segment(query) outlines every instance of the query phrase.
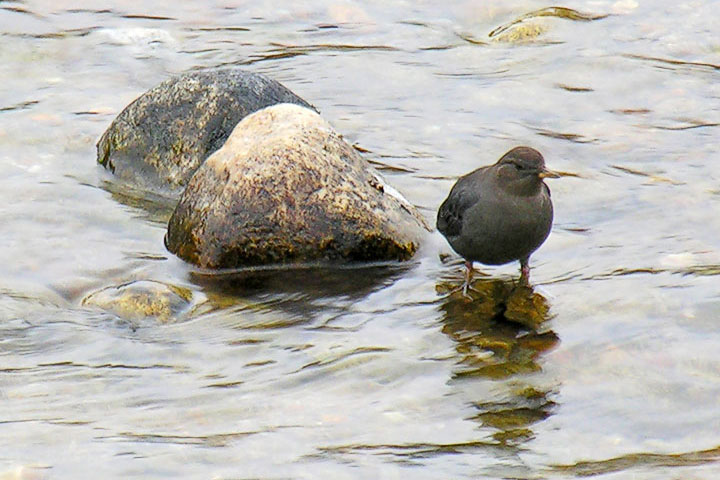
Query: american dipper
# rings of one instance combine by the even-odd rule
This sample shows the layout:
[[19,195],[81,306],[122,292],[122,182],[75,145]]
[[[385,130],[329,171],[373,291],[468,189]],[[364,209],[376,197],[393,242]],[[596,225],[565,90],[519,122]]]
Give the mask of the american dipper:
[[447,198],[439,208],[436,227],[446,238],[454,250],[465,259],[466,272],[463,293],[466,297],[471,280],[474,261],[490,265],[499,265],[519,260],[521,267],[520,284],[527,284],[529,277],[529,257],[547,238],[552,227],[553,211],[549,189],[542,179],[549,177],[556,178],[560,175],[545,168],[543,156],[537,151],[529,147],[521,146],[512,149],[500,158],[495,164],[479,168],[459,179],[452,188]]

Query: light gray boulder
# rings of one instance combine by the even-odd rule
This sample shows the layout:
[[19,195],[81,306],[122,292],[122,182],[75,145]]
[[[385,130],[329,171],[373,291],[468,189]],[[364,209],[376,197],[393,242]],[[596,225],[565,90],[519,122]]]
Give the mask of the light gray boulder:
[[427,227],[419,213],[395,190],[384,182],[373,168],[324,120],[313,110],[292,104],[280,104],[263,109],[246,117],[237,125],[224,145],[207,159],[192,176],[169,221],[166,244],[169,250],[190,263],[212,269],[301,262],[334,262],[407,260],[414,254]]

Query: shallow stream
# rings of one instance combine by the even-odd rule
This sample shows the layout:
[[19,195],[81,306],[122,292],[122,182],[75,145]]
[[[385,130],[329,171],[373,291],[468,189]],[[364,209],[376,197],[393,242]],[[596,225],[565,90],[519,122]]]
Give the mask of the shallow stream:
[[[540,1],[372,2],[164,1],[0,1],[0,428],[0,479],[63,478],[346,479],[568,479],[720,479],[720,44],[717,5],[714,1],[567,1],[560,10]],[[462,263],[436,232],[409,265],[328,272],[304,271],[276,272],[258,283],[227,285],[197,273],[163,248],[166,215],[112,188],[111,177],[95,163],[95,142],[117,114],[138,95],[176,73],[218,65],[235,65],[272,76],[312,104],[433,222],[436,209],[458,176],[493,161],[516,144],[527,144],[542,151],[550,168],[579,175],[550,181],[556,213],[553,233],[532,259],[532,281],[547,310],[541,327],[481,320],[482,304],[445,293],[462,279]],[[185,311],[169,318],[127,318],[82,304],[90,293],[140,280],[171,284],[192,300]],[[518,275],[517,265],[483,269],[482,288],[508,288]]]

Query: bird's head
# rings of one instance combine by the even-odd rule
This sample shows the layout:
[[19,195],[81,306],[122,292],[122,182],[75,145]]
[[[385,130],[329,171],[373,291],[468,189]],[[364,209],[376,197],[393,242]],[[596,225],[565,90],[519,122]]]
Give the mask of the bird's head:
[[529,147],[522,146],[514,148],[501,157],[494,166],[497,172],[501,185],[514,193],[520,194],[533,195],[540,189],[544,178],[557,178],[561,175],[546,168],[543,156],[536,150]]

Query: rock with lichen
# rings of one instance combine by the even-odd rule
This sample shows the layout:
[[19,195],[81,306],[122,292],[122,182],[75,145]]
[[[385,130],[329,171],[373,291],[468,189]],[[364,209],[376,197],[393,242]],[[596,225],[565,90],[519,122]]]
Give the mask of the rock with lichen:
[[266,108],[248,116],[239,123],[223,146],[206,160],[189,181],[169,222],[166,243],[169,250],[185,260],[201,267],[212,269],[301,262],[328,262],[406,260],[414,254],[427,227],[418,212],[397,191],[385,184],[374,169],[324,120],[312,110],[291,104],[283,104]]
[[280,103],[294,103],[312,108],[309,104],[279,83],[263,75],[249,72],[236,68],[221,68],[192,72],[167,80],[140,96],[120,113],[101,137],[97,145],[97,161],[113,173],[118,180],[132,187],[176,198],[195,171],[207,157],[222,146],[238,122],[247,115],[268,106]]

